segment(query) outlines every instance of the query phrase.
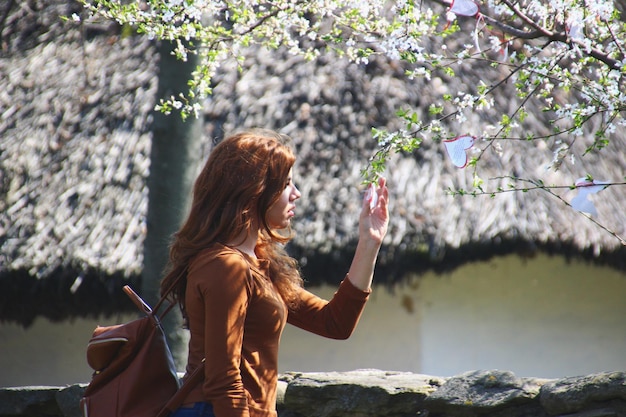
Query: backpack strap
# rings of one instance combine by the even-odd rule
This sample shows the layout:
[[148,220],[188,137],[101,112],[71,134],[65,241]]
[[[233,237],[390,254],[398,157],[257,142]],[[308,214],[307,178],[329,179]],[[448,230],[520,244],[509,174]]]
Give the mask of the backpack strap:
[[165,315],[169,313],[175,305],[175,303],[170,301],[164,311],[159,316],[158,312],[162,305],[168,301],[167,298],[181,280],[186,274],[187,270],[179,275],[160,298],[154,306],[155,307],[151,307],[128,285],[123,286],[123,290],[131,299],[138,308],[141,311],[152,318],[155,323],[159,323]]
[[[155,305],[153,309],[153,313],[152,314],[156,315],[160,308],[161,308],[162,304],[166,302],[169,295],[179,283],[187,273],[187,267],[174,281],[167,289],[163,294]],[[161,319],[174,307],[175,303],[169,301],[169,304],[160,316]]]
[[166,309],[160,315],[157,315],[158,310],[161,305],[166,299],[168,293],[166,293],[164,297],[162,297],[154,308],[152,308],[128,285],[123,286],[123,290],[138,308],[141,311],[151,318],[155,324],[158,324],[163,317],[174,307],[175,303],[170,302]]
[[191,391],[203,378],[205,358],[203,359],[200,365],[192,372],[190,376],[183,384],[170,400],[166,404],[156,417],[166,417],[181,406],[184,400]]

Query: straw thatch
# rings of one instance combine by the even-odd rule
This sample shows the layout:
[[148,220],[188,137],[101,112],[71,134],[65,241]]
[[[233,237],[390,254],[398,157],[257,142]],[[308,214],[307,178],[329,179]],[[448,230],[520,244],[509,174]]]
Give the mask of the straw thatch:
[[[121,36],[113,25],[79,27],[55,18],[77,11],[74,2],[33,0],[13,3],[2,28],[0,78],[0,319],[28,322],[39,313],[54,318],[115,311],[121,308],[118,285],[141,275],[150,145],[149,121],[156,94],[155,46],[143,38]],[[405,80],[401,65],[378,58],[359,66],[326,55],[309,64],[285,53],[256,50],[250,52],[241,72],[230,62],[216,76],[214,94],[205,105],[206,153],[214,139],[239,128],[257,126],[278,129],[293,136],[299,157],[296,179],[302,193],[294,228],[297,235],[288,248],[300,259],[309,282],[338,278],[326,270],[346,267],[356,236],[361,187],[360,173],[375,148],[369,129],[403,127],[393,114],[400,107],[413,107],[426,116],[429,103],[444,90],[454,95],[464,85],[476,85],[482,67],[466,68],[455,78],[436,78],[429,82]],[[591,259],[624,270],[625,251],[618,240],[546,192],[511,193],[490,197],[451,197],[445,189],[472,188],[472,170],[453,168],[440,144],[428,142],[415,154],[394,156],[386,174],[391,188],[392,227],[381,257],[380,280],[392,282],[401,279],[404,272],[429,268],[444,269],[502,253],[531,254],[538,250]],[[478,172],[491,190],[509,181],[487,179],[503,175],[545,179],[547,183],[569,184],[588,173],[602,180],[622,181],[626,162],[623,150],[626,140],[621,130],[607,149],[564,164],[559,172],[545,170],[552,157],[553,142],[507,142],[484,153]],[[626,202],[626,187],[612,187],[595,196],[599,221],[622,236],[626,234],[623,210]],[[495,120],[497,112],[468,114],[468,121],[455,127],[459,133],[477,134]],[[516,103],[510,91],[497,98],[497,111],[515,109]],[[531,126],[549,131],[544,120],[529,118],[520,131]],[[590,140],[577,139],[574,154],[580,155]],[[575,192],[563,190],[558,192],[569,202]]]

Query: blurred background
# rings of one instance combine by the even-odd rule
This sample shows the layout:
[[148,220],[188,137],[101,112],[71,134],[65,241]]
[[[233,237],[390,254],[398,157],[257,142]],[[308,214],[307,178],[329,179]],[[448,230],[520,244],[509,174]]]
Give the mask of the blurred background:
[[[401,64],[376,55],[359,66],[326,53],[310,63],[283,50],[249,49],[240,71],[235,62],[226,62],[213,79],[214,94],[205,101],[200,118],[182,123],[176,115],[165,118],[152,112],[158,97],[164,97],[166,74],[185,84],[190,68],[170,60],[168,49],[109,22],[80,23],[59,19],[83,13],[79,2],[56,0],[1,1],[0,114],[0,386],[61,385],[89,381],[91,372],[85,361],[86,345],[95,326],[123,322],[136,316],[134,309],[120,288],[130,283],[152,303],[171,229],[154,232],[184,216],[189,184],[214,144],[226,134],[245,127],[268,127],[291,135],[298,157],[295,180],[302,193],[289,252],[300,262],[309,289],[329,298],[348,269],[356,240],[358,213],[364,188],[361,172],[377,148],[370,129],[402,129],[396,110],[409,107],[426,120],[429,105],[444,93],[455,94],[467,85],[477,85],[488,65],[466,68],[454,77],[439,74],[431,80],[407,80]],[[374,368],[448,376],[474,369],[509,369],[519,375],[551,378],[626,369],[626,250],[617,237],[626,235],[626,187],[612,186],[591,197],[598,211],[595,224],[547,192],[509,193],[492,197],[452,197],[448,190],[472,188],[473,170],[453,167],[441,143],[426,140],[418,151],[393,155],[385,172],[390,188],[392,218],[375,277],[376,285],[354,336],[346,341],[329,341],[286,327],[280,354],[280,371],[333,371]],[[542,178],[548,183],[567,185],[590,173],[601,180],[622,181],[626,164],[626,134],[621,127],[604,150],[581,157],[593,135],[582,136],[569,151],[577,156],[576,163],[565,161],[558,172],[547,169],[560,145],[554,141],[503,141],[498,148],[478,140],[476,150],[490,148],[481,156],[479,172],[490,189],[508,184],[502,176]],[[495,98],[495,111],[472,115],[453,129],[475,135],[497,121],[499,112],[515,108],[514,92],[506,90]],[[518,130],[551,131],[546,119],[530,116]],[[177,359],[184,362],[186,334],[173,325]],[[565,189],[554,191],[565,201],[571,201],[577,191]],[[176,176],[188,178],[159,189]]]

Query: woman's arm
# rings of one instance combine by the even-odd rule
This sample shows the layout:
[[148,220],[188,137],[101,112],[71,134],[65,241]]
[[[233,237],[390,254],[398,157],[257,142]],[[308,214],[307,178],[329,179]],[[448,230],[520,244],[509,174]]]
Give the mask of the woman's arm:
[[[367,193],[363,201],[359,222],[359,238],[351,266],[348,275],[350,281],[355,287],[365,291],[370,289],[372,281],[377,256],[383,240],[387,232],[389,219],[388,204],[388,191],[385,178],[380,178],[375,189],[375,196],[370,192]],[[376,203],[371,206],[369,206],[371,202]]]
[[355,329],[369,295],[370,291],[363,291],[357,288],[346,278],[341,282],[340,287],[329,302],[302,288],[299,295],[299,303],[297,307],[289,310],[288,322],[292,325],[324,337],[335,339],[347,339]]
[[387,206],[388,194],[384,179],[380,179],[376,190],[377,196],[375,203],[370,206],[371,198],[367,194],[364,199],[359,224],[359,239],[353,260],[348,275],[330,301],[326,301],[303,289],[299,294],[300,304],[296,309],[290,310],[288,318],[289,323],[308,331],[327,337],[338,339],[344,339],[349,337],[356,326],[369,295],[377,256],[388,226],[388,210]]
[[[238,417],[249,416],[248,403],[240,372],[240,368],[245,319],[251,291],[248,277],[249,269],[245,260],[239,255],[226,251],[218,252],[208,252],[204,259],[200,258],[192,265],[188,278],[187,302],[192,342],[190,353],[198,363],[198,358],[206,357],[205,368],[205,375],[202,388],[204,400],[212,403],[215,414],[219,416]],[[204,349],[198,353],[198,348]]]

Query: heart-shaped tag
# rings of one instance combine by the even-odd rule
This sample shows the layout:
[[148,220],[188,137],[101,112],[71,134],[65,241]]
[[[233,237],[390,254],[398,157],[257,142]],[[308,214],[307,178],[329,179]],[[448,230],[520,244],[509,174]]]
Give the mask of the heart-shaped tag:
[[454,15],[467,16],[474,16],[478,14],[479,10],[478,4],[471,0],[453,0],[450,6],[449,12],[456,14]]
[[368,188],[365,197],[366,201],[369,201],[369,205],[370,211],[375,209],[376,206],[378,202],[378,194],[376,190],[376,186],[373,182]]
[[575,183],[578,193],[572,200],[570,204],[576,210],[587,213],[593,216],[597,216],[597,211],[593,203],[589,198],[589,196],[603,190],[608,187],[609,182],[603,181],[597,181],[595,180],[591,181],[585,178],[579,178]]
[[452,139],[442,141],[451,160],[454,165],[460,168],[464,168],[468,162],[468,157],[466,151],[472,147],[476,139],[475,137],[468,135],[461,135],[463,136],[458,136]]

